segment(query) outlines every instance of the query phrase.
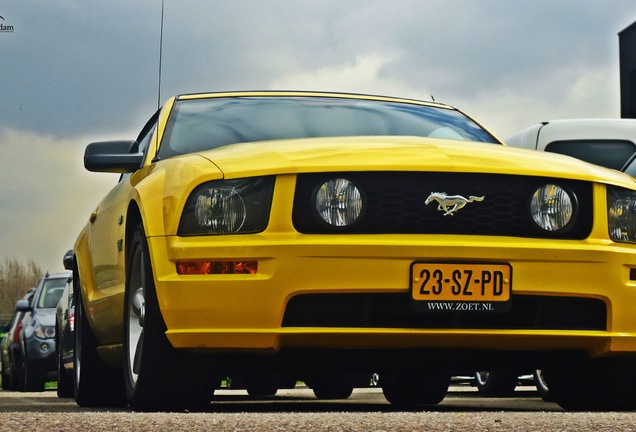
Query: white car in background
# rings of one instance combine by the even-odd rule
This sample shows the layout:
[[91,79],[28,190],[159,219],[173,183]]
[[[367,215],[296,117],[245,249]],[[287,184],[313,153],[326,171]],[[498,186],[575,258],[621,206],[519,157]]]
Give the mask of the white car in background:
[[531,126],[513,134],[503,141],[510,146],[563,154],[575,157],[582,160],[617,170],[621,170],[636,151],[636,119],[612,118],[614,119],[567,119],[542,122]]
[[[563,154],[578,158],[588,162],[625,172],[636,178],[636,119],[609,118],[607,119],[564,119],[541,122],[521,130],[504,140],[509,146]],[[511,396],[519,383],[533,380],[539,393],[544,400],[551,400],[549,390],[540,370],[522,372],[512,370],[499,370],[483,371],[475,373],[475,384],[482,395],[488,397],[502,397]]]

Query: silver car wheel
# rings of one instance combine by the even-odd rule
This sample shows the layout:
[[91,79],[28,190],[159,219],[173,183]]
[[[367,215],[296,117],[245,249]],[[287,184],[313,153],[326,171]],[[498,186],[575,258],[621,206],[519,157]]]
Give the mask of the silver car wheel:
[[78,312],[76,316],[77,321],[75,327],[75,333],[74,338],[75,346],[73,358],[73,362],[74,384],[75,391],[80,385],[81,376],[82,354],[82,327],[78,320],[82,320],[83,313],[80,309],[84,306],[80,303],[78,308]]
[[130,287],[132,291],[127,307],[129,317],[127,330],[129,347],[128,352],[128,358],[130,374],[130,381],[132,385],[136,384],[142,360],[142,351],[144,332],[145,310],[145,278],[146,272],[143,253],[142,249],[137,249],[136,254],[132,262],[130,280]]
[[475,376],[477,384],[483,386],[487,384],[489,379],[490,373],[487,371],[479,371],[478,373],[477,371]]

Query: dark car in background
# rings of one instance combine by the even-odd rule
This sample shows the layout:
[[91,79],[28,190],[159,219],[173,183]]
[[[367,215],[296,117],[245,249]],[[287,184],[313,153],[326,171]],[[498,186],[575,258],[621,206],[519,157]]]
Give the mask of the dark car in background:
[[20,333],[21,385],[20,391],[44,391],[45,381],[57,379],[57,361],[55,341],[55,311],[63,292],[70,272],[63,273],[47,274],[39,281],[31,305],[20,305],[17,309],[25,312]]
[[[75,344],[74,337],[74,327],[75,307],[73,299],[72,274],[68,276],[65,288],[59,301],[56,309],[55,324],[55,337],[57,356],[57,395],[61,398],[69,398],[74,396],[73,368],[74,364],[74,348]],[[72,268],[72,262],[73,252],[71,249],[64,257],[64,265],[67,269]]]
[[24,307],[28,307],[34,295],[35,288],[31,288],[17,304],[12,316],[5,336],[0,345],[0,358],[2,369],[2,390],[19,390],[20,386],[20,373],[19,340],[22,327],[22,322],[25,312],[23,311]]

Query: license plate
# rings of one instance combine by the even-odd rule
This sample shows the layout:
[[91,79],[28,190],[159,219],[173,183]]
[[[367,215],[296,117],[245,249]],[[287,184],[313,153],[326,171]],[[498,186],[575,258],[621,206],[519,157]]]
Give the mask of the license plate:
[[426,310],[469,311],[501,311],[509,308],[511,298],[512,272],[510,264],[483,264],[414,262],[411,266],[411,287],[412,299],[416,302],[433,302],[438,303],[434,307],[428,306]]

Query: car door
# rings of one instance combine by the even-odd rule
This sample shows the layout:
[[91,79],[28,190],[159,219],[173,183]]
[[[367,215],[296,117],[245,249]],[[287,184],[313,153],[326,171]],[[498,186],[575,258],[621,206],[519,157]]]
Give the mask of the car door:
[[[123,300],[125,285],[125,249],[126,215],[132,193],[131,174],[123,174],[117,184],[98,205],[91,215],[87,229],[89,249],[91,255],[94,286],[93,295],[89,301],[94,319],[98,321],[107,321],[104,326],[100,325],[99,328],[108,328],[112,325],[121,325],[123,309]],[[152,118],[137,139],[139,145],[138,149],[145,153],[154,131],[155,123]],[[118,334],[117,330],[108,332],[111,335]],[[104,334],[97,337],[103,341]]]

